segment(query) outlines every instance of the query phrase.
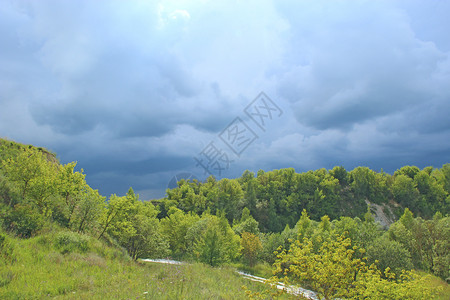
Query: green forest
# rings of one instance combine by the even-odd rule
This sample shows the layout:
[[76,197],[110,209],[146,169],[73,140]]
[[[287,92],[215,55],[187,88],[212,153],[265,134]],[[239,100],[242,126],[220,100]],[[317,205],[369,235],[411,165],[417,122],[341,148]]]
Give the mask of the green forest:
[[[107,198],[88,185],[83,170],[75,171],[76,163],[60,164],[55,154],[43,148],[0,139],[0,298],[18,299],[49,296],[130,298],[139,289],[135,281],[148,279],[148,291],[142,292],[139,297],[169,299],[195,298],[191,292],[204,287],[187,285],[185,278],[192,276],[209,276],[208,286],[218,286],[204,298],[225,299],[291,297],[273,289],[270,283],[281,281],[313,290],[320,299],[447,299],[450,294],[448,285],[450,265],[450,164],[422,169],[414,166],[405,166],[390,174],[360,166],[348,172],[343,166],[298,173],[292,168],[268,171],[244,172],[240,178],[218,180],[211,176],[205,182],[180,180],[177,188],[167,190],[164,199],[144,201],[130,188],[126,195],[111,195]],[[149,266],[141,262],[141,258],[170,258],[190,263],[189,267]],[[234,268],[271,279],[266,284],[245,282],[233,273]],[[90,281],[73,281],[45,272],[46,267],[54,272],[85,272]],[[166,293],[158,294],[159,285],[174,272],[192,272],[175,284],[164,286]],[[34,281],[26,276],[28,264],[39,266],[34,272],[45,279],[45,283]],[[116,284],[123,288],[115,294],[106,288]],[[104,278],[100,274],[109,272],[115,274]],[[240,286],[235,292],[227,284]],[[383,223],[377,221],[381,214]]]

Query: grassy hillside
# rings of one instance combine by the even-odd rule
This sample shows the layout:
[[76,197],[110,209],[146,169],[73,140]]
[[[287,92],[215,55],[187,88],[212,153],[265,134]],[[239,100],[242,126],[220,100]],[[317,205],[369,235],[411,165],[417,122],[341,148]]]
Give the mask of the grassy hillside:
[[[3,233],[0,234],[0,299],[39,299],[48,297],[62,299],[245,299],[244,285],[253,292],[263,291],[266,287],[262,284],[249,281],[240,277],[232,267],[213,268],[202,264],[171,265],[132,261],[123,251],[87,236],[65,231],[55,231],[25,240],[12,237]],[[450,287],[437,277],[432,277],[429,282],[429,286],[442,287],[443,291],[437,299],[450,299]],[[282,299],[291,297],[283,295]]]
[[42,235],[25,240],[11,237],[5,234],[1,234],[0,290],[0,299],[34,299],[50,297],[73,299],[210,299],[245,299],[245,292],[241,287],[245,285],[254,292],[264,289],[264,285],[243,279],[231,267],[213,268],[202,264],[172,265],[134,262],[123,252],[88,236],[76,234],[71,232],[61,231]]
[[26,149],[26,148],[35,150],[40,152],[45,155],[48,161],[58,164],[60,162],[59,161],[55,153],[52,152],[45,148],[41,147],[37,147],[33,145],[27,145],[8,140],[0,137],[0,159],[5,159],[18,154],[20,149],[21,150]]

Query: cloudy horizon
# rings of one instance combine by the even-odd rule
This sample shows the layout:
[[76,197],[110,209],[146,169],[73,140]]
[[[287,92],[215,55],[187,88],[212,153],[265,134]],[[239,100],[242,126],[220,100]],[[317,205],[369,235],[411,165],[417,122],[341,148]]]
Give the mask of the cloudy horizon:
[[[391,172],[405,165],[440,167],[450,161],[450,19],[450,1],[438,1],[142,1],[0,1],[0,137],[44,147],[56,152],[62,163],[76,161],[87,175],[87,182],[105,196],[115,193],[123,196],[131,185],[143,199],[162,198],[168,183],[177,173],[188,172],[201,179],[207,175],[195,159],[205,159],[217,149],[216,158],[223,168],[219,174],[212,163],[210,171],[218,178],[239,176],[247,169],[253,172],[292,167],[298,172],[343,165],[348,171],[360,165]],[[247,134],[231,141],[233,129]],[[262,91],[268,96],[265,101],[258,97]]]

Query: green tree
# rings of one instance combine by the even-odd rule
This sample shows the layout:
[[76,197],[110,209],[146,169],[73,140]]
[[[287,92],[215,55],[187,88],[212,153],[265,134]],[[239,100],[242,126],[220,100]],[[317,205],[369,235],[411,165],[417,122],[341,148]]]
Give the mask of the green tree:
[[310,217],[308,215],[306,210],[304,208],[301,214],[301,216],[299,220],[296,225],[296,227],[298,231],[298,238],[299,240],[303,240],[304,237],[310,237],[312,234],[312,230]]
[[224,211],[229,222],[231,222],[239,216],[239,212],[238,207],[242,206],[243,200],[243,192],[241,187],[237,180],[232,180],[224,178],[217,183],[218,191],[217,205],[216,210]]
[[442,217],[442,215],[437,212],[433,219],[433,220],[428,221],[430,225],[428,227],[430,231],[431,235],[432,246],[430,250],[433,252],[432,257],[433,261],[432,266],[432,270],[435,275],[439,276],[444,279],[448,278],[450,274],[450,217]]
[[236,259],[239,254],[240,242],[240,238],[232,230],[228,222],[224,217],[219,217],[210,215],[206,215],[201,218],[206,222],[202,223],[205,225],[201,231],[199,236],[194,244],[194,252],[198,260],[204,263],[206,263],[212,266],[216,266]]
[[361,224],[361,220],[358,218],[342,217],[338,220],[336,220],[332,223],[334,223],[334,233],[336,234],[345,236],[350,238],[354,244],[361,246],[360,245],[362,244],[358,243],[359,232]]
[[353,257],[357,247],[352,248],[350,239],[342,237],[338,237],[335,239],[328,239],[321,244],[316,252],[312,239],[304,238],[302,242],[297,240],[293,243],[288,251],[284,250],[279,253],[278,258],[274,265],[276,274],[281,275],[293,283],[309,287],[318,293],[319,297],[323,299],[330,299],[347,296],[348,290],[350,290],[363,263],[362,259],[356,259]]
[[409,177],[410,179],[414,179],[415,175],[420,172],[420,169],[418,167],[414,166],[405,166],[399,169],[400,170],[395,171],[394,176],[404,175],[405,176]]
[[252,233],[247,232],[243,232],[242,234],[241,241],[241,252],[245,261],[248,263],[250,267],[254,266],[258,258],[259,254],[262,249],[262,245],[260,240],[258,236]]
[[151,203],[147,202],[145,203],[137,202],[136,207],[137,205],[136,213],[130,217],[133,230],[126,231],[124,234],[118,237],[121,245],[126,248],[130,256],[135,260],[139,258],[154,258],[167,256],[169,252],[169,245],[167,241],[161,233],[159,221],[156,217],[157,211]]
[[245,192],[245,196],[244,204],[250,211],[250,213],[255,214],[256,212],[257,197],[256,192],[257,180],[252,177],[246,184],[244,188]]
[[450,217],[444,217],[438,212],[432,220],[424,220],[420,217],[414,218],[412,212],[406,209],[400,220],[390,226],[388,233],[390,239],[398,242],[404,246],[411,254],[413,264],[417,268],[429,271],[442,278],[446,278],[449,276],[450,252]]
[[377,173],[367,167],[358,167],[350,172],[350,176],[352,181],[351,186],[353,191],[357,197],[369,200],[371,202],[379,204],[386,202],[388,198],[389,194],[388,175],[383,172]]
[[379,269],[383,271],[389,268],[396,274],[400,274],[404,270],[411,270],[413,266],[411,259],[411,255],[407,249],[400,243],[395,241],[389,240],[388,236],[381,236],[373,241],[367,248],[367,252],[368,262],[376,264]]
[[258,234],[259,232],[258,225],[259,225],[257,221],[251,216],[250,211],[249,209],[245,207],[242,212],[242,215],[240,221],[233,225],[233,229],[235,233],[240,235],[244,232],[250,232],[248,233]]
[[70,224],[75,210],[78,204],[79,198],[86,196],[79,194],[85,193],[87,189],[87,184],[85,180],[85,175],[81,169],[81,172],[74,172],[77,163],[74,162],[61,166],[60,166],[58,174],[55,181],[58,186],[58,190],[63,199],[62,204],[60,209],[64,211],[62,213],[66,219],[64,223]]
[[110,231],[124,232],[127,228],[131,228],[131,224],[128,220],[128,215],[131,210],[135,209],[134,203],[130,202],[128,198],[124,196],[120,197],[114,194],[110,198],[106,205],[100,218],[101,231],[98,238],[100,239],[104,234],[107,230]]
[[446,204],[446,199],[448,194],[443,187],[434,176],[430,176],[429,172],[424,169],[415,175],[414,180],[415,184],[417,188],[420,193],[420,201],[415,209],[416,213],[422,216],[427,217],[431,217],[434,212],[443,209],[448,211],[448,207]]
[[405,175],[400,174],[394,177],[394,181],[391,187],[391,190],[395,201],[400,204],[404,206],[413,208],[413,209],[418,207],[419,193],[415,186],[413,179]]
[[383,231],[380,224],[376,222],[370,210],[370,206],[369,205],[367,211],[364,215],[364,221],[361,222],[358,227],[358,231],[356,239],[354,243],[360,247],[367,249],[368,246],[372,244],[374,240],[381,236]]
[[19,152],[17,156],[8,158],[2,161],[2,165],[1,165],[3,173],[8,179],[10,182],[14,183],[22,198],[25,198],[32,182],[42,174],[42,165],[44,161],[43,155],[29,148],[25,148],[24,150]]
[[331,231],[331,225],[330,218],[326,215],[325,215],[321,218],[321,222],[319,224],[319,230],[329,232]]
[[167,217],[161,220],[161,231],[168,241],[172,252],[172,256],[179,258],[183,257],[185,255],[190,244],[186,236],[189,230],[194,224],[200,220],[199,216],[190,212],[191,213],[186,213],[174,207],[169,210]]
[[441,170],[442,175],[440,179],[440,183],[449,194],[450,192],[450,163],[446,163],[448,164],[444,164],[440,170]]
[[275,262],[276,256],[274,253],[280,246],[284,246],[287,242],[282,235],[281,237],[281,233],[267,233],[263,234],[260,234],[260,238],[262,245],[262,249],[260,255],[262,259],[270,264],[272,264]]
[[348,184],[348,173],[344,167],[340,166],[336,166],[329,172],[331,176],[332,176],[338,180],[340,185],[345,186]]
[[[277,260],[274,265],[276,274],[286,282],[308,287],[317,292],[319,299],[333,299],[337,298],[358,299],[430,299],[435,293],[432,288],[425,287],[424,283],[428,278],[410,272],[397,276],[388,269],[382,274],[375,265],[367,266],[365,259],[361,259],[357,253],[364,253],[364,249],[353,246],[350,239],[342,236],[338,236],[334,238],[330,237],[321,243],[320,247],[316,247],[310,239],[304,238],[303,242],[295,241],[288,251],[284,250],[279,252]],[[280,280],[276,276],[273,281]]]
[[144,202],[139,201],[139,195],[135,194],[131,187],[125,196],[119,197],[113,195],[110,199],[108,206],[101,219],[102,230],[100,237],[106,232],[123,247],[127,250],[130,256],[134,259],[146,257],[158,257],[168,255],[169,244],[161,232],[159,220],[157,219],[158,211],[151,202]]
[[6,177],[14,186],[23,199],[30,199],[39,209],[42,214],[47,217],[51,216],[52,212],[52,204],[49,197],[56,193],[58,187],[55,181],[58,171],[58,167],[55,163],[48,161],[46,156],[43,153],[32,148],[24,148],[17,156],[6,159],[1,162],[2,172]]
[[77,195],[75,196],[77,199],[76,204],[71,215],[70,222],[70,226],[72,230],[82,233],[89,231],[93,232],[99,225],[99,221],[102,215],[104,205],[105,201],[105,197],[101,196],[98,191],[93,189],[86,184],[80,191],[77,191]]
[[15,190],[12,184],[0,173],[0,203],[2,203],[7,206],[12,207],[20,202],[20,197]]

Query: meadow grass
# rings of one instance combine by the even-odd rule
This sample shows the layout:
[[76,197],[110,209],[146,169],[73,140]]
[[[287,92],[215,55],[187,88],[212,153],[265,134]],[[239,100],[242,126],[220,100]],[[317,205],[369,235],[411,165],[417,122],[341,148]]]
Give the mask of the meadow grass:
[[273,266],[266,262],[260,262],[251,267],[246,264],[242,263],[234,263],[229,265],[231,266],[238,270],[252,275],[261,277],[265,278],[269,278],[273,276]]
[[[13,250],[0,263],[0,299],[40,299],[45,298],[70,299],[246,299],[244,286],[253,291],[263,291],[265,285],[244,279],[237,274],[234,267],[213,268],[199,263],[178,265],[172,265],[132,261],[119,249],[108,247],[103,243],[92,238],[71,233],[53,233],[24,240],[8,237],[7,241]],[[65,245],[61,246],[61,240],[67,241]]]
[[[426,281],[426,285],[432,287],[441,289],[440,293],[434,298],[437,300],[446,300],[450,299],[450,285],[445,282],[445,281],[438,277],[433,275],[430,275],[429,279]],[[419,272],[419,274],[423,275],[427,275],[428,273],[423,272]]]
[[[66,299],[246,299],[244,286],[253,292],[261,292],[269,287],[259,283],[250,281],[241,277],[234,271],[238,269],[267,279],[271,274],[270,264],[258,264],[251,268],[238,264],[216,268],[198,263],[175,265],[132,261],[122,249],[108,246],[91,237],[70,232],[57,231],[24,240],[9,236],[2,233],[3,239],[0,244],[0,299],[41,299],[45,298]],[[450,288],[448,284],[432,275],[426,284],[435,287],[442,287],[442,291],[436,299],[450,299]],[[291,297],[287,295],[283,295],[282,299]]]

